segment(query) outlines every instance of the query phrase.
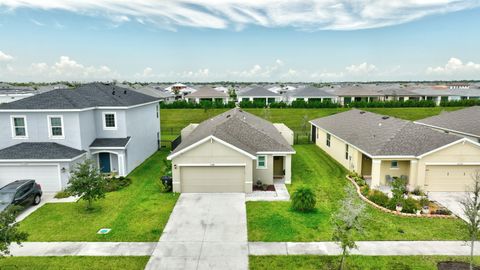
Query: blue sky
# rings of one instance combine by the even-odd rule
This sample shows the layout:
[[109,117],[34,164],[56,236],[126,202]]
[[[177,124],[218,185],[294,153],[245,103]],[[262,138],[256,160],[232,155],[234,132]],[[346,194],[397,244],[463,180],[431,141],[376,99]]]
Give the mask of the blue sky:
[[[249,1],[226,0],[215,6],[215,0],[165,1],[142,0],[120,6],[112,0],[55,0],[40,4],[33,0],[0,0],[0,81],[107,80],[156,81],[216,81],[221,80],[244,81],[334,81],[480,79],[480,2],[451,0],[407,1],[313,1],[301,0],[286,2],[275,0],[261,6]],[[346,2],[358,2],[352,6]],[[429,2],[424,4],[414,2]]]

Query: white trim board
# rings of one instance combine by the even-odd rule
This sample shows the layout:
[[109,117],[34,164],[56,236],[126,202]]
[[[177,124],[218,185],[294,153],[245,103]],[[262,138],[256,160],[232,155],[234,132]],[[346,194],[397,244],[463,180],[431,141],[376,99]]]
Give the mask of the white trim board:
[[142,106],[158,103],[162,100],[158,98],[158,100],[150,102],[135,105],[129,106],[102,106],[90,107],[78,109],[0,109],[0,112],[78,112],[92,110],[96,109],[105,110],[125,110]]
[[210,140],[211,142],[214,141],[218,142],[247,156],[254,160],[257,158],[253,155],[239,148],[220,139],[212,135],[210,135],[201,140],[200,140],[177,152],[169,155],[166,160],[171,160],[175,157],[190,150]]
[[469,133],[456,130],[454,130],[438,126],[428,124],[416,121],[413,123],[429,127],[436,129],[438,129],[450,132],[472,137],[480,139],[480,135],[477,135]]
[[175,164],[179,167],[244,167],[247,165],[244,163],[196,163],[198,164],[192,163],[185,163],[183,164]]

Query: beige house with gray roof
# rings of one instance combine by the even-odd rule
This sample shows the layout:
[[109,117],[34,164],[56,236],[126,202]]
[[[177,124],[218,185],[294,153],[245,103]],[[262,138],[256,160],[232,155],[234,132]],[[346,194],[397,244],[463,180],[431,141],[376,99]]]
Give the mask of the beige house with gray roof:
[[263,184],[273,184],[274,179],[284,180],[286,184],[291,182],[291,157],[295,152],[291,145],[293,144],[293,132],[282,124],[273,124],[259,117],[235,108],[201,123],[197,125],[189,125],[182,132],[182,143],[166,158],[172,161],[173,187],[174,192],[199,192],[203,193],[216,192],[243,192],[248,193],[252,192],[253,184],[260,180]]
[[354,171],[362,175],[367,179],[371,186],[377,188],[388,185],[393,177],[401,177],[406,178],[411,189],[418,187],[425,191],[464,191],[472,182],[471,176],[476,170],[480,170],[480,144],[469,139],[446,133],[408,121],[354,109],[346,112],[312,120],[312,139],[317,145],[350,171]]

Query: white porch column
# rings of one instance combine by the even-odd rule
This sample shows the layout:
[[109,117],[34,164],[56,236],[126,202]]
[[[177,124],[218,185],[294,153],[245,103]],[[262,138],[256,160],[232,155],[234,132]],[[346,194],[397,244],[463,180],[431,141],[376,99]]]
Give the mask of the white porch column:
[[436,102],[437,107],[439,104],[440,106],[441,101],[441,97],[439,96],[438,95]]
[[308,98],[304,98],[304,101],[307,102],[308,102]]
[[118,164],[119,176],[126,176],[125,159],[125,155],[123,154],[118,154]]
[[284,159],[285,165],[284,163],[285,173],[285,183],[287,184],[291,184],[291,155],[286,155]]
[[253,97],[251,97],[250,96],[249,101],[252,101],[253,103]]
[[381,178],[381,160],[375,159],[373,159],[372,162],[372,167],[371,178],[372,176],[371,182],[371,186],[372,188],[376,188],[380,186],[381,181],[380,176]]
[[417,185],[418,187],[417,179],[418,165],[418,161],[416,160],[410,160],[410,166],[408,184],[409,188],[413,190]]

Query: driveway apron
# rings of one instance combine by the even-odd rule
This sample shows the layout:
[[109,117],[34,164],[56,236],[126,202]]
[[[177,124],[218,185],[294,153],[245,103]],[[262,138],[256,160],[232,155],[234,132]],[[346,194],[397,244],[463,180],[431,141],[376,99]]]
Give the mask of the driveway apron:
[[210,194],[186,193],[180,196],[161,237],[145,269],[248,269],[248,253],[245,196],[240,193],[214,193]]

